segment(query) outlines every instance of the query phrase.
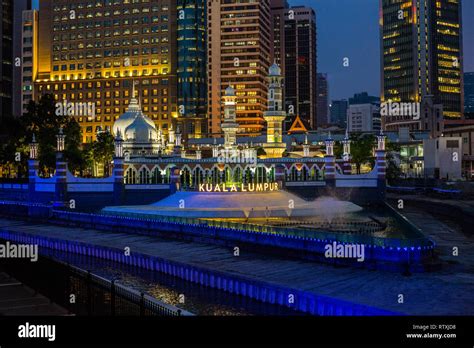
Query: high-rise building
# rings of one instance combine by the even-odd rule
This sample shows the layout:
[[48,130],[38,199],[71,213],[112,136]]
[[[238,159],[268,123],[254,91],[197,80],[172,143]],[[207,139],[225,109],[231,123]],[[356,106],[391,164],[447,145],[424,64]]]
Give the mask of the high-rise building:
[[34,82],[33,77],[36,76],[37,59],[38,55],[36,50],[38,46],[38,11],[34,10],[28,10],[23,12],[22,23],[22,33],[21,44],[22,54],[21,75],[20,79],[21,83],[21,92],[19,93],[20,99],[20,109],[19,114],[23,114],[27,112],[27,106],[34,98]]
[[15,108],[19,100],[18,95],[21,95],[21,69],[22,49],[21,45],[22,25],[22,12],[31,8],[31,0],[2,0],[0,3],[0,36],[2,41],[1,45],[0,54],[0,117],[5,116],[20,115],[19,108]]
[[272,18],[274,53],[275,62],[281,66],[285,79],[285,87],[284,94],[286,109],[290,114],[297,114],[310,125],[311,129],[316,129],[318,124],[325,124],[327,117],[323,116],[318,122],[317,109],[318,92],[317,87],[317,49],[316,12],[311,8],[302,6],[288,7],[287,1],[272,1]]
[[207,36],[207,13],[206,0],[177,0],[177,46],[178,54],[177,69],[178,123],[184,137],[199,137],[207,132],[207,46],[206,42]]
[[5,1],[1,1],[0,4],[1,8],[0,13],[0,32],[2,43],[1,42],[0,59],[0,117],[12,115],[12,101],[13,61],[13,0],[9,0]]
[[474,72],[468,72],[464,74],[464,86],[465,100],[464,109],[466,118],[473,119],[474,119]]
[[270,42],[271,22],[269,0],[249,1],[232,1],[210,0],[208,4],[208,67],[209,95],[208,100],[209,134],[216,136],[222,135],[221,124],[223,116],[223,98],[225,89],[230,85],[235,89],[237,106],[236,117],[239,128],[239,135],[257,136],[261,134],[265,126],[263,114],[267,107],[267,96],[268,90],[267,79],[268,71],[271,61],[271,46]]
[[348,101],[344,99],[342,100],[334,100],[331,102],[330,109],[330,118],[331,124],[340,126],[341,127],[346,128],[347,124],[347,117]]
[[111,128],[113,123],[127,108],[131,98],[132,84],[135,84],[143,111],[153,120],[159,129],[166,134],[177,117],[177,79],[176,75],[177,45],[177,10],[176,1],[170,0],[142,1],[129,1],[107,0],[101,1],[67,0],[40,0],[38,32],[39,32],[38,57],[35,80],[35,99],[46,93],[52,93],[58,102],[75,104],[92,103],[95,107],[94,114],[75,114],[82,128],[83,142],[89,142],[94,140],[98,131]]
[[382,73],[382,102],[419,103],[425,96],[432,95],[436,104],[442,104],[444,119],[461,119],[463,111],[462,36],[461,0],[408,0],[402,1],[380,0],[381,11],[380,24],[381,29]]
[[273,58],[274,62],[279,65],[284,77],[285,69],[284,71],[285,59],[285,30],[286,14],[289,8],[288,0],[272,0],[270,3],[271,8],[272,26],[272,40],[273,44],[272,48]]
[[317,75],[317,124],[318,127],[323,125],[330,124],[329,115],[329,85],[328,78],[327,74],[319,73]]

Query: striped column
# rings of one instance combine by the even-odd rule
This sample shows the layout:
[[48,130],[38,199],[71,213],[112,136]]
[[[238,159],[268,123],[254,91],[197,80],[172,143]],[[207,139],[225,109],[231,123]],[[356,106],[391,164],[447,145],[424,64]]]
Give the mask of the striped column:
[[378,187],[384,190],[385,190],[386,186],[386,151],[384,150],[376,150],[376,157],[377,175]]
[[65,207],[67,199],[67,163],[64,158],[64,154],[61,152],[56,152],[56,163],[55,188],[55,192],[54,207]]
[[346,175],[351,175],[352,173],[351,159],[350,156],[346,155],[344,155],[343,158],[344,159],[343,166],[343,174]]
[[335,173],[336,175],[335,168],[335,157],[333,156],[325,156],[325,177],[326,185],[329,186],[335,186],[335,182],[336,178]]
[[39,167],[39,161],[35,159],[29,159],[28,162],[28,170],[29,174],[28,189],[29,201],[32,202],[36,201],[36,179]]
[[123,157],[114,157],[114,163],[113,172],[114,182],[113,186],[114,194],[113,192],[114,198],[114,204],[118,205],[122,205],[124,203],[125,195],[124,171],[124,161]]

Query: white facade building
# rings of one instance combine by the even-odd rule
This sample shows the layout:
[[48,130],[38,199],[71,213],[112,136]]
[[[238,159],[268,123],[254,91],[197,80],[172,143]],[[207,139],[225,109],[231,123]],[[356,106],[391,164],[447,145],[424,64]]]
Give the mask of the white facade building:
[[381,127],[380,109],[377,105],[371,104],[357,104],[355,105],[349,105],[347,112],[347,123],[349,132],[376,132],[380,131]]

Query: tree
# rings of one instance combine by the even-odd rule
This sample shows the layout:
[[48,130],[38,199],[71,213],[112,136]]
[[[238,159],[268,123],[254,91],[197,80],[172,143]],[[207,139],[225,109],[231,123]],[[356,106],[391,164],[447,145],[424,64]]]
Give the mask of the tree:
[[402,172],[399,166],[399,164],[396,160],[395,155],[397,153],[399,154],[401,148],[399,144],[393,142],[387,141],[386,145],[387,153],[387,164],[386,177],[389,182],[391,182],[397,179],[401,176]]
[[44,175],[48,176],[54,172],[56,159],[57,135],[62,127],[65,135],[65,148],[64,155],[69,164],[69,168],[74,171],[83,169],[85,163],[82,152],[81,143],[81,129],[75,118],[56,114],[56,102],[52,94],[44,94],[37,103],[32,102],[28,105],[26,114],[20,119],[25,130],[25,143],[29,143],[32,139],[32,135],[35,134],[38,141],[39,149],[38,159],[40,163],[40,172]]
[[351,136],[351,155],[352,161],[356,166],[357,174],[361,174],[361,166],[366,163],[370,163],[373,167],[374,163],[373,150],[376,138],[373,134],[369,134],[353,133]]
[[92,148],[92,153],[94,161],[99,164],[103,166],[104,170],[104,174],[107,176],[110,170],[109,166],[113,158],[114,152],[114,138],[111,133],[107,131],[105,132],[101,132],[97,134],[97,140],[93,143]]

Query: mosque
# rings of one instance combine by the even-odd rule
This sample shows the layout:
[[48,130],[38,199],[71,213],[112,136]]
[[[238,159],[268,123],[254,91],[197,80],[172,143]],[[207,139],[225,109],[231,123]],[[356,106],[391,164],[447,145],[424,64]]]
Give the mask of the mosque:
[[[60,207],[70,199],[91,209],[106,206],[122,207],[151,205],[142,210],[163,210],[165,214],[180,216],[184,211],[175,211],[181,200],[190,204],[187,216],[201,217],[215,214],[217,209],[228,209],[226,217],[267,216],[272,211],[273,216],[286,216],[296,214],[295,210],[288,211],[288,202],[297,203],[301,216],[312,216],[325,211],[324,207],[313,204],[309,206],[304,202],[324,197],[331,197],[337,200],[361,204],[382,202],[385,191],[385,135],[380,133],[374,146],[375,165],[368,173],[354,174],[352,170],[350,142],[347,132],[345,136],[307,132],[297,115],[289,132],[283,133],[283,123],[287,117],[283,102],[281,69],[274,63],[269,70],[268,110],[263,114],[267,125],[265,135],[249,138],[237,137],[239,126],[236,117],[236,94],[231,85],[227,87],[223,98],[224,116],[221,125],[223,138],[193,139],[184,140],[179,128],[170,127],[166,134],[143,112],[134,88],[128,108],[114,123],[113,132],[115,139],[112,176],[105,178],[83,178],[74,176],[68,169],[67,162],[63,156],[65,135],[60,132],[57,136],[57,150],[56,173],[51,179],[38,177],[38,144],[34,139],[30,146],[29,175],[29,195],[38,201],[55,201]],[[336,140],[342,144],[341,151],[335,151]],[[156,209],[153,204],[167,197]],[[338,202],[331,202],[331,208],[339,207]]]
[[[218,190],[274,190],[277,186],[269,184],[278,183],[305,182],[314,185],[334,184],[337,175],[352,175],[352,167],[350,161],[350,142],[348,135],[332,137],[330,133],[326,134],[309,134],[298,116],[294,117],[294,122],[288,134],[283,133],[283,123],[287,117],[283,101],[283,80],[280,67],[274,63],[269,70],[268,110],[263,114],[267,124],[266,134],[258,137],[237,137],[239,125],[236,118],[236,94],[231,85],[227,87],[223,98],[224,116],[221,125],[224,138],[189,139],[185,145],[180,130],[171,128],[166,134],[157,128],[153,121],[143,113],[134,91],[127,111],[117,119],[113,127],[116,145],[116,157],[124,158],[124,180],[126,184],[169,184],[174,176],[179,176],[180,189],[213,191]],[[335,141],[340,141],[343,145],[342,158],[337,159],[334,154]],[[383,146],[380,142],[386,138],[381,134],[378,147]]]

